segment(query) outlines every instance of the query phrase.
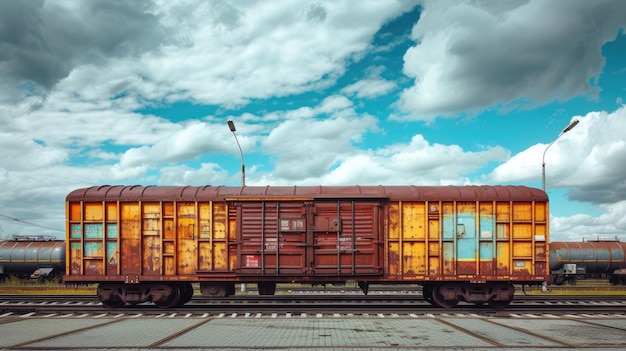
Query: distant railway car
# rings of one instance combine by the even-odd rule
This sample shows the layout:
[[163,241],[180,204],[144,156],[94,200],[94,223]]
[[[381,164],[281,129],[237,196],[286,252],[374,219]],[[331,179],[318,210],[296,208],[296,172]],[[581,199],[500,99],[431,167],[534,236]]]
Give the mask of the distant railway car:
[[422,285],[425,299],[437,306],[454,307],[459,301],[500,306],[510,304],[514,293],[513,284],[540,284],[549,279],[547,247],[548,239],[548,197],[542,190],[520,186],[250,186],[243,187],[204,186],[100,186],[75,190],[66,197],[68,258],[65,282],[99,283],[98,295],[103,304],[110,307],[151,301],[164,308],[186,303],[192,297],[192,283],[198,283],[204,296],[225,296],[235,293],[235,283],[257,283],[260,294],[273,295],[277,283],[339,283],[356,280],[366,294],[369,284],[413,283]]
[[0,241],[0,278],[5,278],[10,276],[14,276],[20,278],[44,280],[49,279],[58,279],[65,271],[66,266],[65,262],[66,248],[64,241],[42,236],[17,236],[11,240],[5,241]]
[[574,282],[578,277],[600,276],[598,275],[608,276],[611,283],[618,284],[624,281],[626,265],[626,243],[615,241],[587,241],[583,242],[554,242],[550,243],[550,267],[553,283],[560,285],[567,281]]

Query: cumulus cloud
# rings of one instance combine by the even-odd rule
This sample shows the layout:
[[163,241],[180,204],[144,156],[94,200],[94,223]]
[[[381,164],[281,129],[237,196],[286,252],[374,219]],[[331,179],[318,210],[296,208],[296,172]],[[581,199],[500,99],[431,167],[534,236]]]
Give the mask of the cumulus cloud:
[[414,85],[403,91],[396,106],[406,113],[395,118],[430,121],[439,116],[448,117],[476,113],[484,109],[504,107],[509,109],[543,104],[555,100],[563,100],[582,94],[592,96],[597,93],[597,81],[605,62],[602,52],[602,45],[613,40],[626,23],[626,1],[504,1],[499,3],[476,1],[428,1],[423,1],[423,11],[411,34],[417,45],[409,49],[404,56],[404,73],[414,79]]
[[558,233],[556,237],[558,241],[579,241],[593,239],[609,239],[620,238],[626,230],[626,218],[623,213],[626,213],[626,201],[620,201],[613,204],[600,206],[605,212],[598,217],[582,214],[565,217],[555,217],[551,218],[551,229],[553,233]]
[[626,198],[626,182],[624,176],[626,172],[626,144],[622,131],[626,129],[626,107],[622,107],[612,112],[592,112],[584,116],[577,116],[573,118],[579,120],[579,124],[567,133],[563,134],[547,149],[549,144],[537,144],[513,156],[506,162],[494,169],[489,177],[495,182],[525,182],[536,179],[542,174],[541,160],[545,159],[546,188],[567,188],[572,189],[568,197],[573,200],[598,204],[614,203]]
[[[137,57],[167,41],[172,31],[161,24],[158,17],[154,15],[155,7],[151,2],[105,1],[98,0],[86,2],[45,1],[0,2],[0,73],[4,78],[2,82],[4,88],[20,94],[19,87],[23,86],[21,94],[32,93],[40,87],[47,91],[64,78],[76,67],[85,64],[104,64],[112,58]],[[1,96],[17,98],[14,94]],[[28,83],[34,84],[28,89]]]

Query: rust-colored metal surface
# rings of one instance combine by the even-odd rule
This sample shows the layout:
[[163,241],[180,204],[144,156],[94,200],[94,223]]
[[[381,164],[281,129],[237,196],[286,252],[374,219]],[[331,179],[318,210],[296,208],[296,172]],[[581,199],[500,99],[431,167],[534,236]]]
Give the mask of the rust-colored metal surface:
[[307,280],[316,280],[316,277],[342,277],[372,275],[379,275],[383,273],[379,260],[382,254],[381,247],[382,222],[380,218],[382,202],[362,201],[338,201],[290,202],[267,201],[255,202],[244,202],[239,205],[237,217],[241,218],[238,237],[242,244],[239,253],[238,268],[242,274],[269,276],[285,275],[306,277]]
[[122,281],[128,283],[151,281],[238,281],[263,282],[361,280],[366,281],[413,282],[461,280],[476,283],[491,281],[533,282],[547,279],[548,197],[542,190],[520,186],[268,186],[263,187],[187,186],[102,186],[75,190],[67,196],[67,281]]
[[261,186],[232,187],[220,186],[96,186],[72,191],[67,197],[66,201],[158,201],[165,199],[172,201],[223,201],[229,198],[265,198],[269,197],[284,198],[296,198],[300,197],[319,198],[385,198],[402,201],[416,200],[427,201],[435,200],[448,201],[547,201],[547,195],[539,189],[522,186]]

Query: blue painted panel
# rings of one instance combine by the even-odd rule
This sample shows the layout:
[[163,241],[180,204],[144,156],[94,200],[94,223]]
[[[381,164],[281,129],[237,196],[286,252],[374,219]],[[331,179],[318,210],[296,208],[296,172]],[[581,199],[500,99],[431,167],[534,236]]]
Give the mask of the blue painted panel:
[[73,239],[80,239],[82,235],[81,225],[79,224],[71,224],[70,227],[70,238]]
[[117,242],[107,242],[107,256],[106,254],[107,260],[107,264],[110,265],[116,265],[118,262],[118,249]]
[[103,255],[103,243],[101,242],[85,242],[84,251],[84,256],[87,257],[102,257]]
[[85,232],[84,237],[87,239],[102,239],[103,237],[103,225],[101,224],[85,224],[84,226],[84,230]]
[[490,240],[493,238],[494,222],[494,216],[490,215],[481,215],[480,218],[480,224],[479,222],[480,230],[480,239],[483,240]]
[[483,261],[492,261],[494,258],[493,243],[491,242],[481,242],[479,252],[480,250],[480,260]]
[[107,226],[107,238],[112,239],[114,239],[118,237],[118,227],[116,223],[108,223]]
[[455,215],[451,214],[444,213],[443,219],[442,228],[443,239],[453,239],[455,236],[454,220],[454,216]]
[[460,261],[470,261],[476,259],[476,241],[475,214],[471,213],[459,213],[457,220],[457,259]]

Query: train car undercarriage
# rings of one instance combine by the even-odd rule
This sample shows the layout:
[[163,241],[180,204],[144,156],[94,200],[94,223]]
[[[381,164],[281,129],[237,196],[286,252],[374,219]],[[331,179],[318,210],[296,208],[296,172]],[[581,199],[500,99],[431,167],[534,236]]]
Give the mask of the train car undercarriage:
[[[114,308],[126,305],[134,305],[146,302],[152,302],[160,308],[180,307],[190,301],[194,293],[194,289],[191,283],[187,282],[177,283],[168,283],[164,282],[128,284],[107,282],[99,284],[97,291],[98,298],[105,307]],[[475,284],[460,282],[423,283],[423,298],[432,305],[444,308],[452,308],[462,301],[479,305],[488,304],[493,307],[503,307],[509,305],[513,299],[515,290],[512,284],[504,282],[498,282]],[[201,282],[200,289],[202,296],[209,297],[227,297],[235,294],[235,282]],[[277,282],[257,282],[259,295],[275,295]],[[368,292],[370,282],[358,281],[358,285],[366,296]]]

